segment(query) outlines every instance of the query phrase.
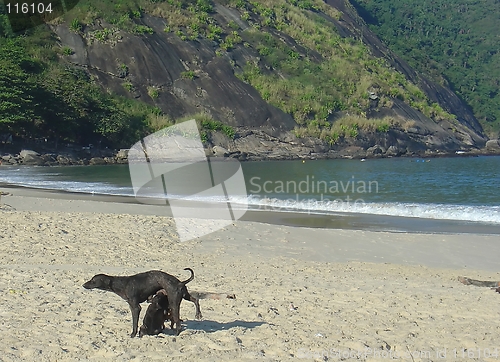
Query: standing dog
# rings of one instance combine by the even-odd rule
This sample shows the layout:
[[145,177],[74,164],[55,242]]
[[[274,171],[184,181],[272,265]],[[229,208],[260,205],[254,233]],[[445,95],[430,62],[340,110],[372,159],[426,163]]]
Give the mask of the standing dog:
[[110,276],[103,274],[97,274],[90,280],[82,285],[87,289],[99,289],[113,292],[128,302],[132,315],[133,329],[131,335],[133,338],[137,333],[139,316],[141,308],[140,303],[146,301],[148,297],[154,295],[161,289],[165,290],[168,300],[171,316],[172,325],[175,324],[177,336],[181,332],[180,315],[180,304],[183,299],[193,302],[196,308],[196,312],[195,316],[198,320],[202,318],[198,300],[190,295],[185,285],[194,279],[194,274],[193,270],[189,268],[183,269],[190,271],[191,275],[187,280],[181,282],[175,277],[169,274],[157,270],[145,272],[129,276]]

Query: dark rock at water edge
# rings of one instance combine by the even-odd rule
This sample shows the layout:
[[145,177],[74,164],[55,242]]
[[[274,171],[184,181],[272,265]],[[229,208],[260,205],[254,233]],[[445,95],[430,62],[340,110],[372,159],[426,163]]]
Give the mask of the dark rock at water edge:
[[[421,127],[410,129],[392,129],[386,132],[368,133],[361,130],[356,138],[341,138],[334,144],[312,137],[297,138],[293,132],[272,128],[261,128],[255,129],[241,127],[236,130],[234,138],[230,139],[226,135],[216,132],[211,133],[208,141],[204,143],[206,156],[221,159],[235,159],[242,161],[315,159],[361,159],[395,157],[432,157],[457,156],[500,155],[500,140],[490,140],[481,148],[472,146],[451,135],[437,137],[436,133],[443,132]],[[97,165],[128,164],[128,149],[113,150],[83,149],[56,151],[32,147],[22,149],[17,152],[2,152],[0,147],[0,165],[6,166],[13,165],[42,166]]]

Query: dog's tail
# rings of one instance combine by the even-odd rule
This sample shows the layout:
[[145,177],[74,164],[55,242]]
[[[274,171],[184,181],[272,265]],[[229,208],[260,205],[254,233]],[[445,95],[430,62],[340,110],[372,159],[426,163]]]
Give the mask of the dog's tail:
[[191,275],[188,279],[180,283],[185,284],[186,284],[193,280],[194,278],[194,271],[190,268],[186,268],[183,270],[187,270],[190,271]]

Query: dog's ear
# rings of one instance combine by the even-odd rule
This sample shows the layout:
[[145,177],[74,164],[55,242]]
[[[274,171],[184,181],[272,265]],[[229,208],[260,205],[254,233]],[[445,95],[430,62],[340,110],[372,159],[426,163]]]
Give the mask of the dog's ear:
[[102,284],[102,289],[111,290],[111,285],[112,277],[111,279],[108,275],[102,274],[100,280]]

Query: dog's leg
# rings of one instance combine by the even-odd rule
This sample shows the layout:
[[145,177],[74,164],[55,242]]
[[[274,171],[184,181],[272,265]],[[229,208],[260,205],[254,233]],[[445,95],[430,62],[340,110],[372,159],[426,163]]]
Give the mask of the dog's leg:
[[129,301],[129,305],[131,310],[132,315],[133,329],[131,334],[130,337],[135,337],[137,333],[138,329],[138,324],[141,307],[139,303],[130,303]]
[[193,297],[193,296],[188,293],[185,293],[184,298],[186,300],[193,302],[195,305],[196,311],[195,318],[199,320],[202,319],[202,316],[198,299]]
[[[179,335],[182,329],[180,317],[180,306],[182,298],[182,295],[178,294],[177,293],[173,299],[172,297],[172,303],[171,301],[170,308],[171,318],[172,324],[175,324],[176,335]],[[170,304],[170,299],[169,302]]]
[[143,338],[142,337],[147,334],[147,330],[145,326],[144,325],[140,327],[139,330],[139,338]]

